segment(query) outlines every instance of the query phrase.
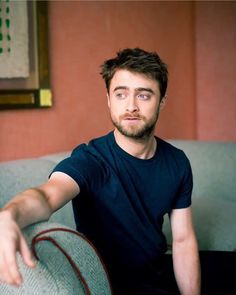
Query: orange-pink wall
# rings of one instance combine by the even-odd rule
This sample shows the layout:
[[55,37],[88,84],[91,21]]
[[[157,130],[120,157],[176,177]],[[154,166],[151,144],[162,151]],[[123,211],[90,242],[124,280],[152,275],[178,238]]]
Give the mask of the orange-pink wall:
[[236,141],[236,85],[235,81],[236,77],[236,2],[223,2],[196,2],[196,63],[197,74],[196,72],[197,91],[196,95],[197,101],[197,137],[202,140],[225,141]]
[[[204,104],[204,97],[208,88],[201,84],[201,69],[207,59],[207,52],[204,59],[200,61],[196,53],[201,52],[201,44],[208,42],[210,48],[215,45],[211,43],[211,31],[202,36],[205,26],[200,20],[209,14],[200,3],[186,2],[141,2],[97,1],[93,2],[67,1],[50,1],[49,8],[50,55],[51,82],[54,99],[54,105],[51,109],[43,110],[4,111],[0,113],[0,161],[41,155],[71,149],[76,145],[91,138],[106,133],[112,128],[107,110],[104,85],[99,73],[99,65],[106,59],[111,57],[119,48],[139,46],[147,50],[156,50],[169,65],[170,81],[168,93],[169,101],[161,116],[157,132],[161,136],[165,138],[196,139],[200,138],[219,140],[235,140],[235,135],[230,131],[232,123],[235,117],[224,115],[225,122],[221,128],[227,136],[223,138],[216,127],[212,126],[204,137],[202,132],[206,123],[206,118],[212,107],[211,103],[212,95],[208,96],[207,105],[203,114],[199,114]],[[232,84],[228,93],[231,103],[223,112],[231,111],[235,103],[232,99],[235,93],[236,86]],[[212,60],[204,71],[205,77],[210,79],[214,86],[214,78],[209,78],[215,71],[211,67],[215,60],[212,56]],[[227,46],[227,64],[234,55],[235,42],[233,48]],[[221,27],[223,31],[230,26],[231,30],[235,27],[235,20]],[[216,14],[209,21],[208,28],[214,20],[219,22],[217,13],[221,13],[221,10],[216,10]],[[222,112],[217,106],[221,102],[213,98],[218,115]],[[213,39],[217,45],[221,37]],[[223,82],[229,79],[225,76]]]

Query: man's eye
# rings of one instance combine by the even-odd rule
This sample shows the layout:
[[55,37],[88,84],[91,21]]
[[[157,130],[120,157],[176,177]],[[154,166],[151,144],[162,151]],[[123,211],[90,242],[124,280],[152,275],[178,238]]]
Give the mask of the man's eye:
[[149,94],[142,94],[142,93],[138,95],[138,98],[142,100],[147,100],[151,97],[150,96]]
[[115,94],[116,98],[120,99],[124,99],[126,97],[124,93],[117,93]]

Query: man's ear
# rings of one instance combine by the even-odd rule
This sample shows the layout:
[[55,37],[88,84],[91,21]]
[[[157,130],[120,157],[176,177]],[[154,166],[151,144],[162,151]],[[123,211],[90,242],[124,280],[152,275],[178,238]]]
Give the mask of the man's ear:
[[108,91],[106,95],[107,97],[107,102],[109,109],[110,107],[110,99]]
[[163,96],[165,97],[162,97],[160,104],[160,110],[161,110],[165,107],[167,100],[167,95]]

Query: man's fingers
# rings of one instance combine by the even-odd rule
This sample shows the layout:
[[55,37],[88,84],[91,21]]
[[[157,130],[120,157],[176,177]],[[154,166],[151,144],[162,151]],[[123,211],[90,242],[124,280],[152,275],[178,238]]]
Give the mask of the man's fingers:
[[[19,270],[17,261],[16,256],[16,252],[17,252],[16,248],[12,244],[8,249],[7,253],[6,254],[1,256],[0,261],[0,271],[1,275],[0,280],[1,281],[8,284],[19,286],[22,282],[23,280]],[[23,236],[20,236],[19,239],[18,248],[21,255],[24,263],[28,266],[34,268],[35,264],[31,256],[31,253],[25,240]]]
[[19,271],[17,264],[16,257],[16,253],[14,249],[13,248],[11,252],[10,250],[11,255],[6,255],[8,256],[3,257],[3,265],[5,265],[5,270],[4,274],[3,281],[9,284],[20,285],[22,281],[22,278]]
[[21,236],[20,241],[20,249],[19,249],[22,256],[23,260],[27,266],[31,267],[31,268],[35,267],[35,263],[32,258],[31,252],[26,242],[26,241],[23,236]]
[[16,259],[13,264],[13,262],[11,263],[8,262],[8,279],[7,283],[12,284],[19,286],[22,282],[22,278],[18,268],[17,265]]
[[1,212],[0,221],[1,242],[0,245],[0,282],[4,282],[10,284],[16,285],[20,285],[23,280],[18,267],[17,255],[17,251],[19,251],[22,257],[23,263],[30,267],[34,267],[35,265],[31,256],[31,254],[24,237],[19,227],[16,222],[7,215],[6,214],[4,218],[4,213]]

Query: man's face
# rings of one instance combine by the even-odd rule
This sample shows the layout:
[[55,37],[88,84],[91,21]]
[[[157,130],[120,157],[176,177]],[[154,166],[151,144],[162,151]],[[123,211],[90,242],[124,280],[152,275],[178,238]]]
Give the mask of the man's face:
[[160,92],[158,83],[154,80],[142,74],[131,72],[127,70],[118,70],[114,75],[111,81],[108,97],[108,104],[112,121],[118,131],[125,136],[137,139],[143,139],[150,136],[154,130],[158,117],[160,109],[164,101],[160,104]]

